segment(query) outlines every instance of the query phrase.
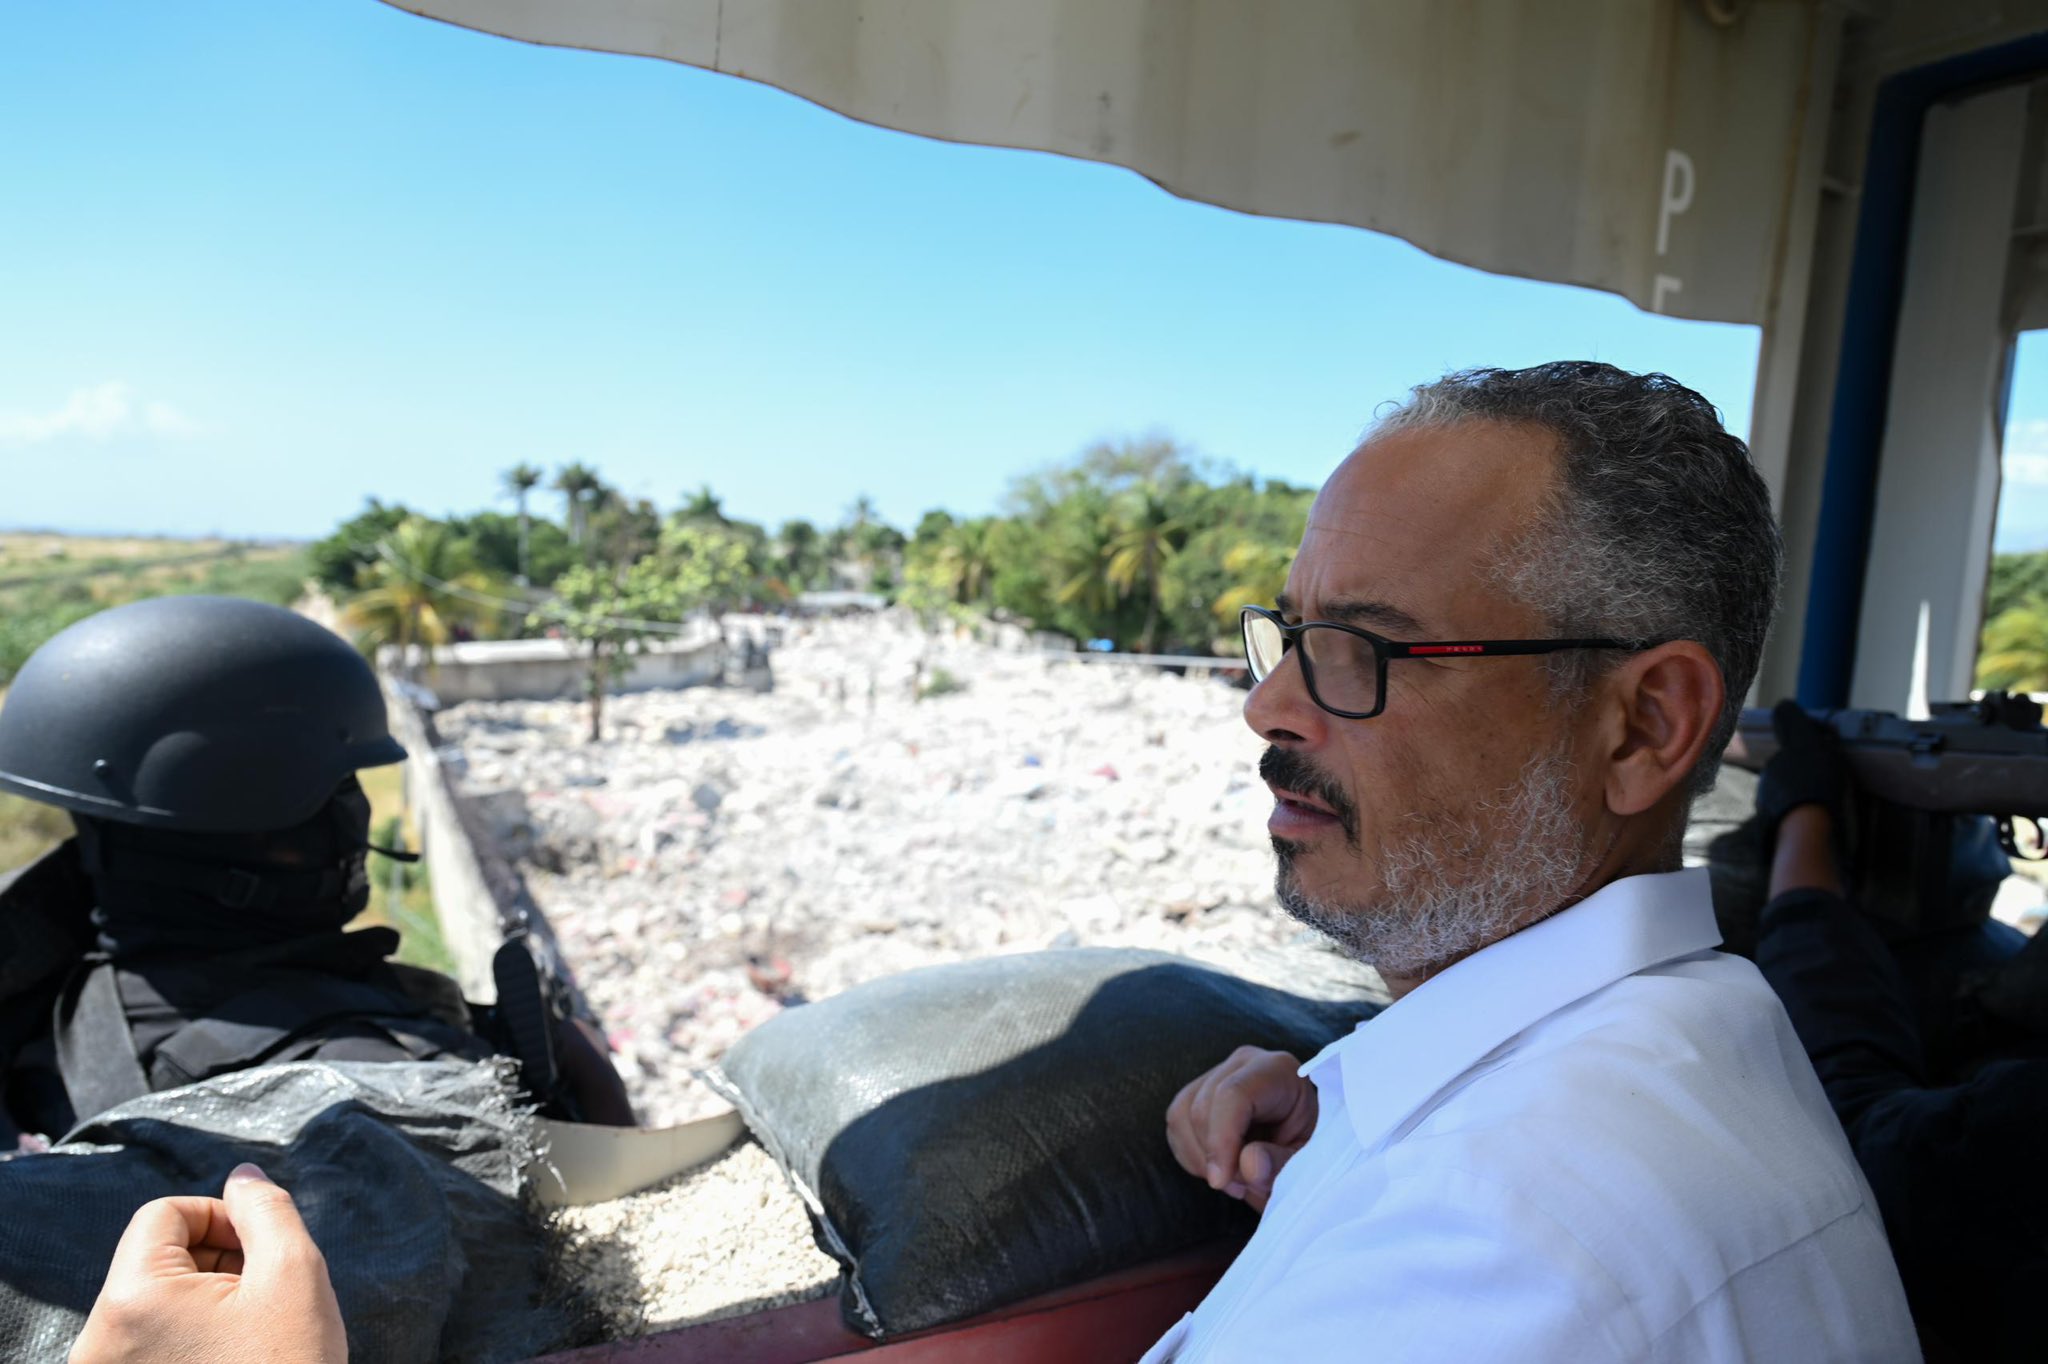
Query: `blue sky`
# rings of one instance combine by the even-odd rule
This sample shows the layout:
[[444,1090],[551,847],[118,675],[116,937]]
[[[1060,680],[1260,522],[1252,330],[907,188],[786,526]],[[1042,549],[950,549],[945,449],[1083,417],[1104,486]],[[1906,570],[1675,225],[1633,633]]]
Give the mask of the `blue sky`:
[[[497,472],[517,461],[594,463],[612,483],[665,504],[708,481],[738,516],[835,522],[862,491],[899,524],[936,505],[969,514],[991,509],[1010,479],[1103,439],[1162,431],[1207,456],[1295,482],[1318,482],[1381,403],[1446,368],[1584,355],[1673,373],[1714,398],[1738,432],[1749,424],[1756,332],[1652,317],[1608,296],[1487,276],[1357,230],[1253,218],[1175,199],[1127,171],[1029,153],[954,146],[872,128],[740,80],[640,59],[534,48],[423,21],[369,0],[132,0],[8,5],[0,21],[0,432],[1,526],[288,536],[319,535],[373,494],[436,512],[497,505]],[[2048,457],[2048,361],[2015,406]],[[2028,534],[2048,545],[2048,509]]]

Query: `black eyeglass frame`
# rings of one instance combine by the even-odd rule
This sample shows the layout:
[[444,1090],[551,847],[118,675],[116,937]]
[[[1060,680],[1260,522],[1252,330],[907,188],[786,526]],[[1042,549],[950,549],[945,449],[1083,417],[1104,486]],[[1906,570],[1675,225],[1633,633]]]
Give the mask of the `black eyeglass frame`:
[[[1290,625],[1272,608],[1250,605],[1241,608],[1240,631],[1248,669],[1255,685],[1271,675],[1271,668],[1261,675],[1249,636],[1253,617],[1270,622],[1282,635],[1282,657],[1291,652],[1298,656],[1309,698],[1327,713],[1346,719],[1372,719],[1384,713],[1387,701],[1387,671],[1389,660],[1412,658],[1532,656],[1577,649],[1615,649],[1638,652],[1657,645],[1601,638],[1583,639],[1418,641],[1406,642],[1391,640],[1362,628],[1328,621],[1305,621]],[[1300,647],[1300,637],[1310,629],[1333,630],[1365,640],[1373,649],[1376,666],[1376,707],[1366,712],[1342,710],[1325,703],[1318,693],[1308,651]]]

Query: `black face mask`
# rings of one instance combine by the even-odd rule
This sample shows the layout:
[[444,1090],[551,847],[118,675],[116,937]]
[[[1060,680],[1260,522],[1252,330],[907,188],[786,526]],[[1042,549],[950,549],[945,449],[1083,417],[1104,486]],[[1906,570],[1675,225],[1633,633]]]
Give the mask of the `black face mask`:
[[234,951],[339,930],[367,906],[370,890],[364,861],[369,847],[370,804],[358,781],[351,775],[314,817],[287,830],[248,834],[200,834],[147,828],[90,817],[76,817],[81,853],[95,890],[94,920],[101,950],[117,958],[148,954]]

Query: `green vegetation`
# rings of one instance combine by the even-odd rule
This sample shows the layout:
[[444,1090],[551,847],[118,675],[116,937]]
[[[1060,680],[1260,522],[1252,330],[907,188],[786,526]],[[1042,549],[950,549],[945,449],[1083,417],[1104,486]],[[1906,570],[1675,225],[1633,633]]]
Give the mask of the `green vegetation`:
[[[433,902],[429,877],[424,863],[403,864],[372,853],[367,866],[372,885],[369,906],[349,927],[391,926],[401,933],[401,944],[395,960],[453,975],[457,966],[444,941]],[[359,779],[371,802],[373,841],[386,848],[418,850],[421,843],[404,810],[402,766],[394,765],[360,772]]]
[[[549,474],[525,462],[501,472],[497,489],[518,506],[518,515],[487,511],[435,520],[375,499],[307,552],[315,580],[338,597],[363,646],[549,633],[575,641],[589,652],[594,731],[609,679],[632,649],[692,614],[782,603],[806,590],[847,589],[876,593],[930,617],[995,616],[1084,640],[1106,639],[1127,652],[1236,652],[1236,608],[1248,601],[1270,601],[1283,585],[1313,492],[1197,461],[1165,438],[1098,445],[1068,462],[1016,480],[999,515],[961,520],[940,509],[925,513],[910,536],[885,521],[867,496],[857,498],[836,527],[789,519],[774,531],[730,516],[708,484],[684,492],[670,512],[620,494],[591,466],[568,462]],[[560,521],[544,516],[531,495],[543,489],[559,494]]]
[[477,566],[473,543],[444,523],[409,515],[379,540],[380,558],[356,570],[357,589],[344,606],[342,620],[366,654],[391,644],[403,651],[414,645],[432,647],[447,644],[474,625],[499,614],[488,605],[495,582]]
[[266,546],[213,540],[105,539],[0,533],[0,686],[4,686],[40,643],[67,626],[106,607],[155,596],[185,593],[242,596],[289,606],[302,595],[309,568],[304,550],[295,546]]
[[714,521],[688,518],[687,513],[671,520],[659,533],[653,550],[623,562],[590,562],[571,569],[555,582],[555,597],[533,613],[528,623],[552,627],[586,647],[589,662],[587,693],[590,704],[590,740],[600,739],[604,695],[634,642],[682,622],[694,612],[726,610],[746,599],[753,582],[746,540]]
[[[0,533],[0,695],[27,658],[51,636],[102,609],[149,597],[185,593],[244,596],[288,606],[303,594],[308,566],[302,547],[262,546],[215,540],[184,541],[143,537],[72,537],[33,533]],[[0,871],[31,861],[71,834],[69,818],[61,810],[0,794]]]
[[10,794],[0,793],[0,872],[28,864],[71,835],[72,827],[67,813],[54,807],[32,802]]
[[969,610],[995,612],[1083,640],[1110,639],[1119,649],[1146,652],[1234,653],[1237,607],[1248,602],[1268,602],[1282,589],[1313,491],[1202,466],[1166,440],[1095,446],[1072,462],[1020,479],[1012,487],[1002,515],[962,522],[938,512],[926,515],[906,550],[901,602],[927,612]]
[[1987,584],[1984,628],[1981,636],[1976,679],[1980,687],[2036,692],[2048,690],[2048,551],[1995,555]]
[[917,694],[918,700],[964,692],[967,688],[966,682],[944,667],[935,667],[929,676],[918,685]]

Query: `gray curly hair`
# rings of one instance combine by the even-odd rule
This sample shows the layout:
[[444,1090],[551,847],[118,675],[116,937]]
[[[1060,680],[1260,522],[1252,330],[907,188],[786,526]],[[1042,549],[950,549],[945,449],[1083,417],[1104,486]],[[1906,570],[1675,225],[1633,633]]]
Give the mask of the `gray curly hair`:
[[[1634,374],[1597,361],[1559,361],[1519,370],[1471,369],[1414,388],[1408,401],[1383,416],[1367,435],[1480,420],[1540,426],[1557,436],[1563,472],[1537,529],[1502,550],[1497,567],[1501,586],[1539,611],[1560,637],[1606,636],[1637,643],[1690,638],[1705,647],[1720,668],[1727,693],[1722,715],[1689,787],[1695,797],[1711,787],[1757,668],[1776,606],[1783,548],[1766,489],[1742,441],[1724,429],[1717,411],[1703,396],[1661,373]],[[1623,657],[1612,652],[1577,651],[1549,656],[1554,695],[1575,695]]]

